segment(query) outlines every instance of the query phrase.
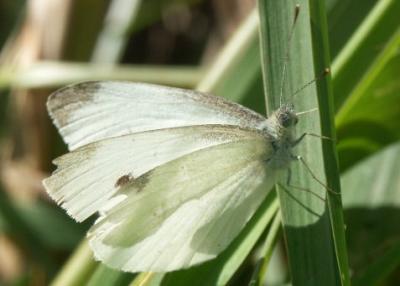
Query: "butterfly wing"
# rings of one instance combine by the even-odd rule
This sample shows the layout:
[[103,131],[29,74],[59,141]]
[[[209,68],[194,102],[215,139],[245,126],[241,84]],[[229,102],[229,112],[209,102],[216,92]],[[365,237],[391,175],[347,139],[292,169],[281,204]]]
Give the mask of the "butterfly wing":
[[59,90],[50,96],[47,104],[49,112],[55,124],[71,150],[75,149],[86,144],[106,138],[150,130],[193,125],[218,124],[234,125],[246,128],[256,128],[264,123],[265,118],[257,113],[235,103],[227,101],[222,98],[194,91],[142,83],[118,82],[88,82],[72,85]]
[[51,176],[43,181],[45,187],[50,196],[66,210],[76,221],[83,221],[109,202],[112,195],[124,184],[139,177],[145,173],[158,166],[195,151],[225,143],[257,137],[262,137],[256,132],[233,126],[208,125],[204,126],[181,127],[141,132],[103,140],[89,144],[58,158],[54,162],[58,168]]
[[53,94],[48,100],[48,108],[53,120],[72,152],[55,160],[58,169],[43,182],[49,194],[76,220],[81,221],[98,211],[101,215],[89,233],[89,238],[96,257],[113,267],[128,271],[169,271],[191,266],[213,258],[229,244],[253,214],[274,182],[274,170],[267,170],[266,160],[272,153],[270,142],[256,130],[265,127],[265,118],[258,114],[241,106],[210,95],[191,91],[154,85],[120,82],[88,82],[67,87]]
[[132,272],[145,271],[171,271],[192,266],[215,257],[235,238],[263,200],[274,182],[274,170],[269,170],[265,161],[271,152],[265,139],[260,136],[253,136],[199,150],[155,168],[129,183],[115,193],[113,198],[116,202],[100,210],[101,215],[89,232],[89,242],[97,258],[112,267]]

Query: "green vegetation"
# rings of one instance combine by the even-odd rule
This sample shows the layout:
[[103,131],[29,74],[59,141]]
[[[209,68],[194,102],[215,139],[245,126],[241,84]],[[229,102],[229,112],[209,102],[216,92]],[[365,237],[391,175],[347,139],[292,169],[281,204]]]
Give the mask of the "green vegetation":
[[[400,21],[400,0],[365,1],[259,0],[257,8],[239,0],[236,9],[204,0],[106,1],[75,1],[73,5],[67,3],[54,7],[50,3],[35,6],[33,1],[8,1],[0,3],[0,43],[2,47],[0,61],[0,285],[160,285],[272,285],[398,285],[400,274],[400,162]],[[40,181],[54,169],[50,161],[67,150],[51,124],[45,109],[46,98],[56,88],[74,82],[86,80],[121,80],[142,81],[202,90],[238,102],[263,114],[269,114],[279,107],[282,71],[287,52],[289,56],[283,90],[283,102],[294,103],[296,111],[319,110],[301,115],[298,132],[310,132],[329,137],[332,141],[307,136],[295,150],[327,188],[318,183],[302,163],[293,163],[291,184],[312,190],[316,195],[279,184],[268,196],[256,214],[230,246],[216,259],[196,267],[171,273],[123,273],[94,261],[84,236],[93,221],[77,224],[48,199]],[[301,10],[289,45],[289,38],[297,2]],[[293,98],[293,93],[316,76],[317,82],[308,86]],[[318,77],[328,66],[331,70],[330,76]],[[286,182],[285,172],[280,181]]]

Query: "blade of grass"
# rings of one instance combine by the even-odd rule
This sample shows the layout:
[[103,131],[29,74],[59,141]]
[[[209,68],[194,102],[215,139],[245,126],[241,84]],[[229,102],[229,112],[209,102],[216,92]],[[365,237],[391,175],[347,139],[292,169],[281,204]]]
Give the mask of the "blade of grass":
[[99,286],[97,285],[108,286],[118,285],[120,286],[129,285],[135,275],[136,274],[130,273],[122,272],[118,270],[112,269],[103,264],[100,263],[91,277],[90,280],[85,283],[85,285],[90,286]]
[[379,150],[400,138],[400,130],[397,125],[400,119],[400,107],[399,103],[400,85],[398,79],[398,75],[400,68],[400,55],[397,53],[400,46],[400,29],[387,44],[381,53],[375,60],[370,69],[358,83],[337,115],[336,122],[339,142],[338,146],[341,170],[343,171],[360,160]]
[[265,279],[268,266],[274,249],[277,243],[278,239],[279,231],[282,223],[279,211],[275,216],[270,228],[269,227],[268,233],[263,246],[260,252],[262,258],[258,262],[253,273],[253,275],[249,285],[262,285],[265,283]]
[[377,1],[375,0],[363,0],[361,6],[359,1],[355,0],[346,1],[338,0],[330,0],[325,2],[328,13],[328,22],[330,42],[330,49],[332,58],[335,58],[352,36],[354,32],[370,11]]
[[91,249],[89,247],[86,240],[83,240],[79,246],[78,246],[73,254],[69,259],[67,263],[63,266],[62,271],[60,271],[56,277],[50,285],[53,286],[84,285],[92,275],[98,264],[98,263],[94,261]]
[[125,50],[128,40],[128,36],[129,29],[138,13],[142,0],[111,0],[104,22],[105,22],[103,29],[99,34],[95,48],[92,55],[92,61],[99,63],[107,63],[114,64],[120,61],[122,54]]
[[130,286],[156,286],[161,285],[162,280],[166,274],[164,273],[147,272],[143,272],[143,273],[138,274],[132,282],[131,282]]
[[[336,258],[342,285],[350,285],[349,269],[345,231],[345,224],[343,214],[343,205],[340,197],[330,194],[327,198],[332,234]],[[318,56],[314,57],[315,62],[314,66],[318,70],[322,69],[330,64],[327,22],[324,2],[312,1],[311,8],[311,17],[316,25],[312,25],[313,45],[313,53]],[[322,133],[329,138],[336,138],[334,123],[334,106],[332,85],[329,79],[325,82],[321,82],[321,85],[317,85],[318,89],[318,100],[320,108],[321,124],[321,129]],[[327,185],[339,193],[341,188],[340,183],[337,152],[335,146],[335,142],[324,140],[323,143],[324,165],[327,181]]]
[[345,102],[353,97],[353,90],[360,84],[370,71],[375,70],[372,66],[383,50],[384,45],[393,38],[399,27],[398,16],[400,12],[400,1],[396,0],[385,0],[381,1],[377,1],[370,13],[335,59],[332,65],[332,71],[334,75],[333,84],[335,91],[335,107],[340,117],[342,107],[346,106]]
[[158,83],[162,84],[185,87],[193,87],[199,80],[203,74],[203,69],[192,67],[172,67],[136,65],[120,65],[116,67],[102,64],[73,63],[71,62],[66,63],[56,62],[39,62],[24,70],[11,71],[4,68],[0,71],[0,89],[12,87],[15,88],[34,88],[57,87],[77,82],[89,80],[127,80]]
[[[279,195],[293,285],[349,285],[349,281],[343,219],[340,198],[328,193],[325,204],[310,193],[279,188]],[[297,130],[311,132],[334,138],[332,119],[332,100],[328,78],[321,80],[294,99],[290,96],[296,90],[329,66],[325,9],[320,1],[299,1],[302,9],[294,32],[292,44],[289,51],[290,55],[282,102],[294,102],[298,111],[309,110],[319,105],[320,115],[315,113],[302,117]],[[288,37],[294,14],[296,1],[283,1],[259,0],[261,39],[261,50],[268,115],[280,105],[280,86],[283,64],[288,46]],[[340,189],[336,157],[332,142],[322,142],[308,137],[300,145],[297,152],[303,155],[309,166],[316,176],[337,193]],[[324,196],[327,192],[310,176],[310,172],[302,166],[292,164],[292,183]]]
[[400,167],[400,142],[398,142],[369,158],[360,162],[342,176],[343,194],[343,200],[346,211],[348,229],[347,233],[351,267],[353,271],[353,285],[392,285],[390,281],[385,281],[394,270],[400,268],[400,260],[399,243],[400,231],[397,225],[400,218],[400,175],[398,171]]
[[393,34],[392,38],[388,40],[387,45],[382,49],[380,54],[376,57],[374,62],[371,66],[369,70],[359,82],[358,82],[342,107],[338,112],[336,118],[336,122],[339,129],[350,115],[355,105],[365,96],[376,78],[380,75],[385,67],[398,53],[398,49],[400,45],[400,29],[397,29],[397,32]]

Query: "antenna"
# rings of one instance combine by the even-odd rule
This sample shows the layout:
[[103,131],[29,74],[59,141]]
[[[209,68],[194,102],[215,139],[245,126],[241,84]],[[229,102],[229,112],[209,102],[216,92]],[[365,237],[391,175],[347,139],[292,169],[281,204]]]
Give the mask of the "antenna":
[[300,112],[298,112],[297,111],[296,116],[298,116],[306,114],[313,112],[318,111],[318,108],[314,108],[312,109]]
[[290,50],[291,42],[294,32],[295,25],[297,21],[299,13],[300,13],[300,5],[298,4],[296,4],[294,14],[293,22],[291,27],[289,36],[288,40],[288,44],[286,48],[285,56],[283,65],[281,77],[280,92],[280,107],[282,106],[283,90],[286,74],[286,67],[289,60],[290,52],[289,54]]
[[323,72],[319,75],[310,81],[305,84],[294,92],[292,95],[293,98],[302,91],[306,88],[311,85],[315,82],[321,79],[327,75],[330,74],[330,70],[329,68],[325,68]]

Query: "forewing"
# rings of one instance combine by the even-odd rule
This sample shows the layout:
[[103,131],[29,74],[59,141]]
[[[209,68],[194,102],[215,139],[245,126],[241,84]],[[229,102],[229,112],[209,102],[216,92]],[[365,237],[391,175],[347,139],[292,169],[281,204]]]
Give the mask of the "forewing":
[[97,258],[112,267],[132,272],[147,271],[171,271],[192,266],[215,257],[235,238],[258,207],[272,187],[275,177],[274,170],[268,170],[266,162],[272,151],[264,138],[253,137],[206,148],[182,157],[154,169],[128,184],[114,195],[115,204],[101,210],[101,215],[89,233],[89,242]]
[[230,142],[252,138],[259,138],[263,137],[256,132],[233,126],[209,125],[203,126],[181,127],[137,133],[100,141],[86,145],[59,158],[54,161],[58,168],[50,177],[44,180],[44,186],[51,197],[65,209],[74,218],[78,221],[82,221],[99,210],[103,206],[114,202],[109,201],[117,190],[154,168],[185,155],[208,147]]
[[119,136],[143,131],[193,125],[218,124],[236,125],[245,128],[256,128],[262,125],[265,120],[264,117],[242,106],[214,96],[194,91],[142,83],[116,82],[101,82],[80,83],[66,87],[57,91],[50,96],[47,104],[49,113],[71,151],[86,144],[106,138]]

